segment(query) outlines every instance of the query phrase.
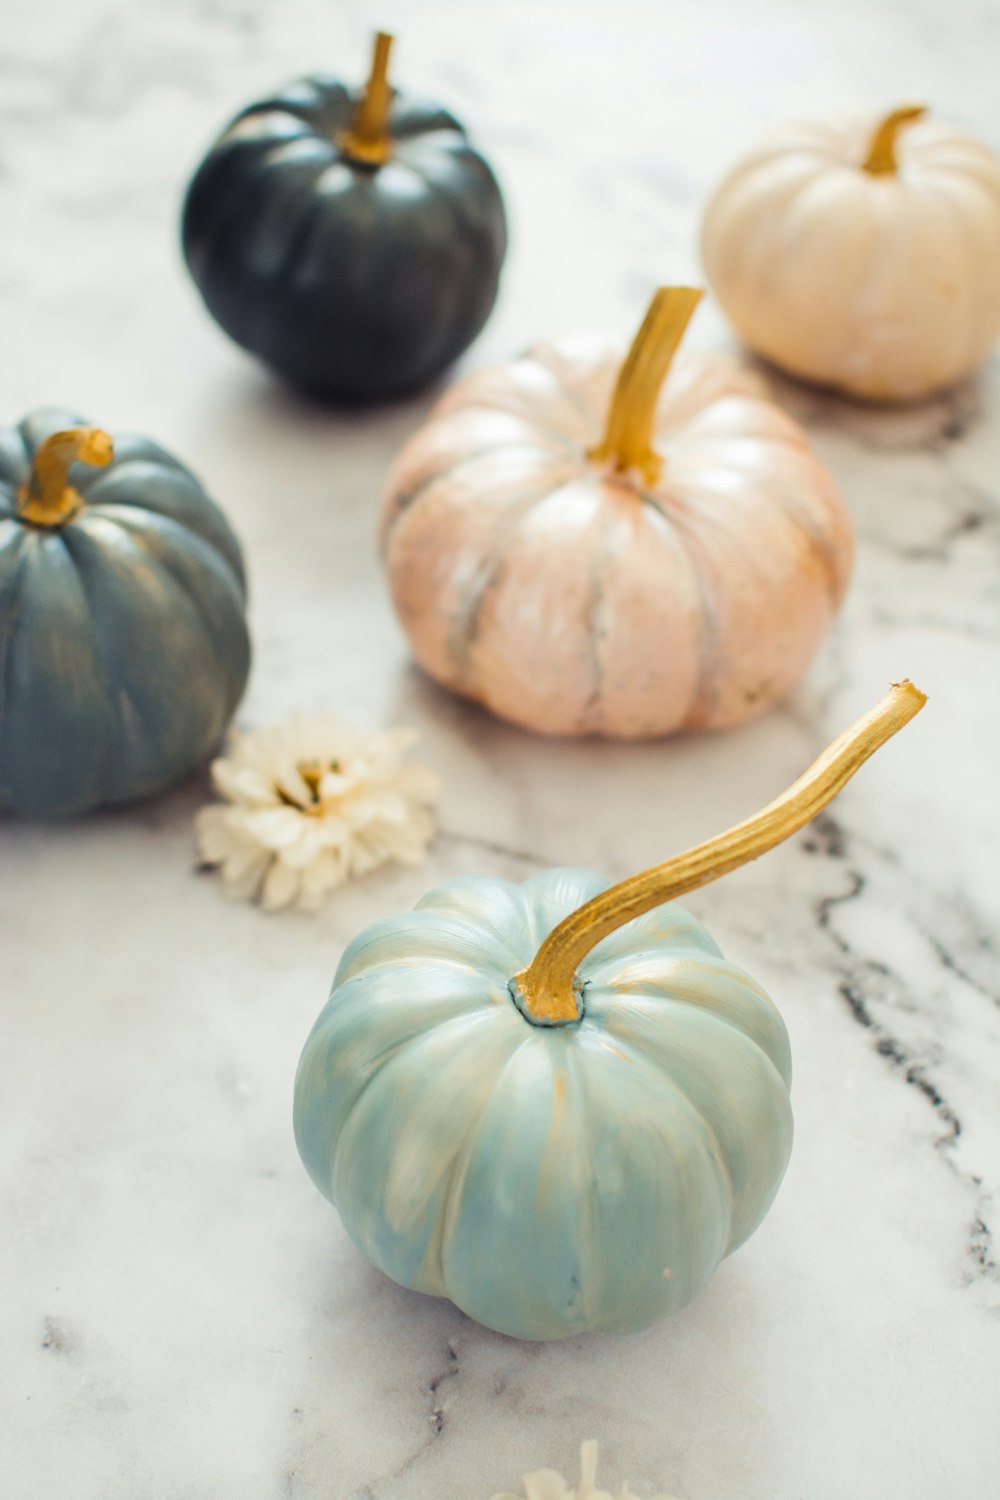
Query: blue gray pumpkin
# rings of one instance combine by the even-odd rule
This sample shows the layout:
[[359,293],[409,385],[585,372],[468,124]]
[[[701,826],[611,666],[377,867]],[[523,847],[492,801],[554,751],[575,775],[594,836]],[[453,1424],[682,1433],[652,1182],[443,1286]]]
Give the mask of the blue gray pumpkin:
[[294,1122],[300,1156],[318,1189],[337,1206],[349,1235],[365,1258],[405,1286],[450,1299],[473,1318],[505,1334],[531,1339],[639,1330],[684,1305],[761,1222],[782,1179],[792,1142],[789,1042],[783,1021],[760,985],[725,958],[702,925],[667,897],[689,891],[772,847],[817,813],[871,752],[919,710],[924,696],[906,682],[839,741],[785,796],[739,827],[617,887],[584,870],[547,870],[519,886],[494,878],[459,878],[428,894],[411,913],[375,924],[348,946],[335,976],[332,993],[304,1047],[295,1087]]
[[370,80],[362,92],[328,76],[308,77],[243,110],[226,128],[195,173],[183,209],[182,239],[187,264],[210,313],[234,340],[300,387],[337,399],[352,401],[395,397],[433,380],[464,350],[484,325],[495,301],[506,244],[505,214],[497,181],[455,117],[442,107],[389,90],[386,74],[390,37],[379,35]]
[[45,409],[0,432],[0,808],[33,817],[66,818],[100,805],[128,802],[160,792],[206,760],[218,743],[244,691],[250,658],[241,548],[221,512],[187,468],[144,436],[108,434],[69,412]]

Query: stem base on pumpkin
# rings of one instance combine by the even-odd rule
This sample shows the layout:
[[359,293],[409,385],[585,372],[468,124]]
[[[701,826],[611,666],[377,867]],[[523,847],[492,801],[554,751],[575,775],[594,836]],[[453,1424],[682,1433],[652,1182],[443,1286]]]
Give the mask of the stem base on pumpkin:
[[662,466],[662,457],[653,446],[652,438],[659,395],[673,358],[702,294],[699,289],[687,287],[661,287],[656,292],[621,368],[612,398],[602,441],[589,450],[587,456],[593,463],[607,463],[620,473],[637,470],[648,485],[656,482]]
[[97,467],[105,467],[114,457],[113,441],[108,433],[98,427],[77,427],[53,433],[40,444],[33,457],[30,476],[17,494],[17,515],[22,522],[36,527],[52,529],[66,524],[82,507],[83,499],[77,490],[68,484],[68,472],[73,463],[78,461]]

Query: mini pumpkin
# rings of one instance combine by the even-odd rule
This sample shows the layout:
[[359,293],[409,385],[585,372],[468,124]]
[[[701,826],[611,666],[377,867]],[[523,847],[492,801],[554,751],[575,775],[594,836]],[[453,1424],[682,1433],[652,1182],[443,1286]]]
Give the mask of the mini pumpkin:
[[234,340],[298,385],[331,397],[357,401],[398,395],[432,380],[464,350],[484,325],[495,300],[506,243],[505,208],[492,170],[470,144],[462,125],[442,106],[394,92],[387,83],[390,36],[378,34],[370,79],[362,93],[327,75],[308,77],[241,111],[212,146],[190,185],[182,213],[185,260],[211,314]]
[[924,397],[969,375],[984,361],[1000,333],[1000,162],[986,146],[958,130],[928,117],[922,107],[907,106],[877,120],[795,124],[779,129],[734,168],[714,194],[704,214],[701,254],[709,284],[730,321],[750,347],[795,376],[863,398],[892,401]]
[[750,976],[726,960],[702,925],[671,901],[770,849],[817,813],[873,751],[920,709],[924,696],[906,682],[835,743],[786,795],[737,828],[619,886],[581,869],[548,870],[519,886],[494,878],[456,879],[425,896],[413,913],[376,923],[348,945],[327,1003],[304,1047],[295,1086],[294,1120],[299,1153],[317,1188],[334,1204],[361,1254],[400,1284],[447,1299],[497,1332],[529,1339],[637,1331],[683,1306],[761,1222],[779,1186],[791,1149],[790,1054],[786,1029],[771,1000]]
[[444,396],[428,424],[405,445],[389,477],[381,524],[381,545],[394,605],[418,662],[436,680],[524,727],[549,734],[636,738],[739,723],[784,697],[804,673],[839,607],[851,569],[853,536],[849,513],[799,427],[759,394],[754,379],[715,358],[673,355],[701,293],[687,287],[659,291],[626,359],[600,339],[574,338],[538,347],[516,362],[469,376]]
[[62,410],[42,410],[0,433],[0,808],[36,817],[68,817],[99,805],[131,801],[162,790],[205,761],[220,738],[242,695],[250,665],[241,548],[221,513],[188,469],[146,436],[111,435]]

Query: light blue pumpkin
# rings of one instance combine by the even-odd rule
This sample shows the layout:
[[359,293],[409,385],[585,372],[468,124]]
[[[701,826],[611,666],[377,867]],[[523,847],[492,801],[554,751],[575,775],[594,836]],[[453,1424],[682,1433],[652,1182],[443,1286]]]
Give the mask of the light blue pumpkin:
[[166,788],[205,760],[218,742],[242,696],[251,654],[245,618],[245,584],[240,546],[220,511],[188,469],[144,436],[109,436],[66,411],[35,412],[14,429],[0,429],[0,808],[36,817],[67,817],[101,804],[133,801]]
[[510,980],[531,961],[542,941],[563,918],[609,886],[601,877],[583,870],[556,868],[519,885],[492,878],[457,878],[426,895],[414,912],[370,926],[344,952],[329,1000],[304,1047],[295,1088],[295,1131],[300,1154],[317,1188],[334,1203],[361,1255],[406,1287],[447,1298],[483,1325],[526,1340],[639,1330],[678,1309],[703,1288],[722,1259],[749,1237],[765,1215],[783,1175],[791,1148],[790,1058],[787,1032],[776,1008],[752,978],[725,960],[704,927],[676,903],[657,907],[605,937],[582,962],[580,1013],[574,1022],[539,1025],[514,998]]

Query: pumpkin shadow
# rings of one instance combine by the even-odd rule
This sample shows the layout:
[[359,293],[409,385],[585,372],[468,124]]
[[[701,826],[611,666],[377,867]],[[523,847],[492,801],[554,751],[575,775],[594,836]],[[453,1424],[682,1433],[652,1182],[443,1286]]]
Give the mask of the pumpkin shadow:
[[[451,846],[469,848],[459,859],[463,873],[493,869],[498,856],[506,873],[523,880],[536,866],[575,864],[619,876],[647,867],[735,823],[768,800],[807,765],[823,742],[822,712],[813,687],[801,687],[792,698],[747,723],[728,729],[682,733],[658,739],[635,741],[540,736],[513,725],[439,686],[412,663],[396,674],[386,696],[387,721],[416,725],[421,735],[416,757],[431,764],[443,779],[440,830]],[[525,868],[508,870],[505,856]]]
[[[329,463],[333,456],[363,478],[368,469],[384,471],[396,451],[424,421],[444,388],[444,381],[392,402],[350,404],[326,400],[292,385],[249,362],[226,379],[215,382],[197,413],[189,449],[195,471],[203,463],[210,478],[213,468],[232,481],[242,468],[249,469],[256,488],[268,475],[275,486],[295,480],[315,466]],[[228,503],[220,485],[219,500]]]
[[838,428],[849,431],[866,447],[888,451],[918,448],[937,452],[959,441],[986,416],[989,388],[997,379],[996,367],[989,364],[958,383],[938,393],[904,400],[880,400],[868,399],[790,375],[747,348],[739,348],[740,363],[760,380],[768,397],[810,432]]

